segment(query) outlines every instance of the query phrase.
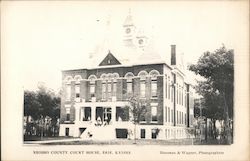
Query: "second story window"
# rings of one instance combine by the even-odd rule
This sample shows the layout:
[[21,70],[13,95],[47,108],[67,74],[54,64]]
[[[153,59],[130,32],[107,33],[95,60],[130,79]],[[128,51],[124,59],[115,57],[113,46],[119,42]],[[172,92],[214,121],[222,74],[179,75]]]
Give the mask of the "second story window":
[[105,100],[106,98],[106,82],[103,82],[102,85],[102,99]]
[[152,106],[151,109],[151,117],[152,115],[151,120],[152,122],[156,122],[158,120],[157,117],[157,107],[156,106]]
[[141,97],[145,97],[146,90],[146,86],[145,81],[141,81],[140,84],[140,95]]
[[91,97],[95,97],[95,82],[90,82],[90,93]]
[[128,79],[127,82],[127,92],[128,94],[132,94],[132,79]]
[[107,85],[108,89],[107,93],[108,91],[108,99],[112,98],[111,97],[112,87],[111,86],[111,82],[108,82],[108,87]]
[[157,79],[156,81],[155,79],[151,81],[151,96],[153,97],[157,97]]
[[80,86],[81,85],[77,84],[75,86],[75,96],[76,98],[80,98]]
[[116,88],[117,90],[116,82],[113,82],[113,96],[116,96]]
[[71,85],[69,84],[67,85],[66,86],[66,100],[70,100],[71,94]]
[[66,121],[70,121],[70,108],[66,108]]

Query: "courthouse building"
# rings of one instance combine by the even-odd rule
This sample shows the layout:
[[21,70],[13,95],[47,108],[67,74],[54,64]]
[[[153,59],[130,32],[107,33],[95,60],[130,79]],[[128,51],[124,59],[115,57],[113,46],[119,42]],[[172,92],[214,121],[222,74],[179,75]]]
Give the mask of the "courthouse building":
[[[61,101],[60,130],[59,136],[69,136],[80,137],[84,139],[92,138],[97,139],[134,138],[134,134],[138,139],[162,139],[185,138],[190,136],[187,129],[192,128],[192,123],[194,115],[193,98],[194,91],[188,80],[191,79],[186,77],[182,58],[181,54],[176,51],[176,45],[168,44],[169,50],[165,51],[164,58],[159,54],[155,48],[153,39],[146,36],[142,31],[137,29],[130,14],[129,14],[121,25],[124,35],[120,38],[115,39],[118,42],[110,42],[109,39],[111,35],[107,34],[103,42],[91,57],[92,63],[84,67],[86,60],[83,60],[83,69],[66,70],[62,71],[62,85],[63,93]],[[148,102],[145,106],[146,112],[141,119],[139,125],[136,126],[136,132],[134,132],[134,125],[131,120],[132,115],[128,108],[126,108],[129,104],[128,100],[130,96],[135,96]]]

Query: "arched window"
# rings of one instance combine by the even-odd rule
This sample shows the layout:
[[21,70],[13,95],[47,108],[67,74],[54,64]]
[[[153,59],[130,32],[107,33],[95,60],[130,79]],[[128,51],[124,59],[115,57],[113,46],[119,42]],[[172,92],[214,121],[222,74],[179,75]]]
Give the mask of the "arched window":
[[91,98],[94,97],[95,97],[95,82],[97,78],[95,75],[90,75],[88,78],[88,79],[90,82],[90,84],[89,89]]
[[139,76],[141,80],[145,80],[148,75],[149,74],[145,71],[141,71],[138,73],[138,77]]
[[146,98],[146,80],[145,82],[147,75],[148,77],[148,73],[145,71],[140,71],[138,74],[138,75],[140,78],[140,96],[144,98],[145,96]]
[[67,84],[71,84],[71,81],[73,81],[73,77],[71,76],[67,76],[66,78],[65,76],[64,82]]
[[151,70],[149,73],[149,74],[152,80],[153,79],[157,79],[157,76],[161,74],[156,70]]
[[127,91],[125,91],[129,94],[132,94],[133,92],[133,87],[131,86],[133,86],[132,82],[134,75],[132,72],[129,72],[125,74],[125,78],[127,82]]
[[151,80],[151,97],[157,97],[157,76],[161,74],[156,70],[151,70],[149,73]]
[[79,84],[82,79],[83,78],[79,75],[75,75],[74,78],[75,83],[78,84]]

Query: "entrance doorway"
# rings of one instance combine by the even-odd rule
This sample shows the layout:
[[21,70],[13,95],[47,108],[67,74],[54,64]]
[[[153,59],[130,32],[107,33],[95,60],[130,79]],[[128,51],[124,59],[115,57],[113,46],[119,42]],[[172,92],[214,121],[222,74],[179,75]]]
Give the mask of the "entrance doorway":
[[112,118],[112,111],[110,107],[97,107],[96,110],[96,119],[97,121],[101,121],[102,123],[104,122],[108,124],[109,124]]

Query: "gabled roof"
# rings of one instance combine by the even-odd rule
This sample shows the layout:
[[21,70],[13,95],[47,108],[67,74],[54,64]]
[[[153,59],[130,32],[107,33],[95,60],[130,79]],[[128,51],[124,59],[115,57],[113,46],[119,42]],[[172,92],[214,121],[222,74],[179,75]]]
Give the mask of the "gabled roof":
[[110,50],[108,54],[99,65],[100,66],[113,65],[117,65],[121,64],[114,56],[111,52],[110,54]]

